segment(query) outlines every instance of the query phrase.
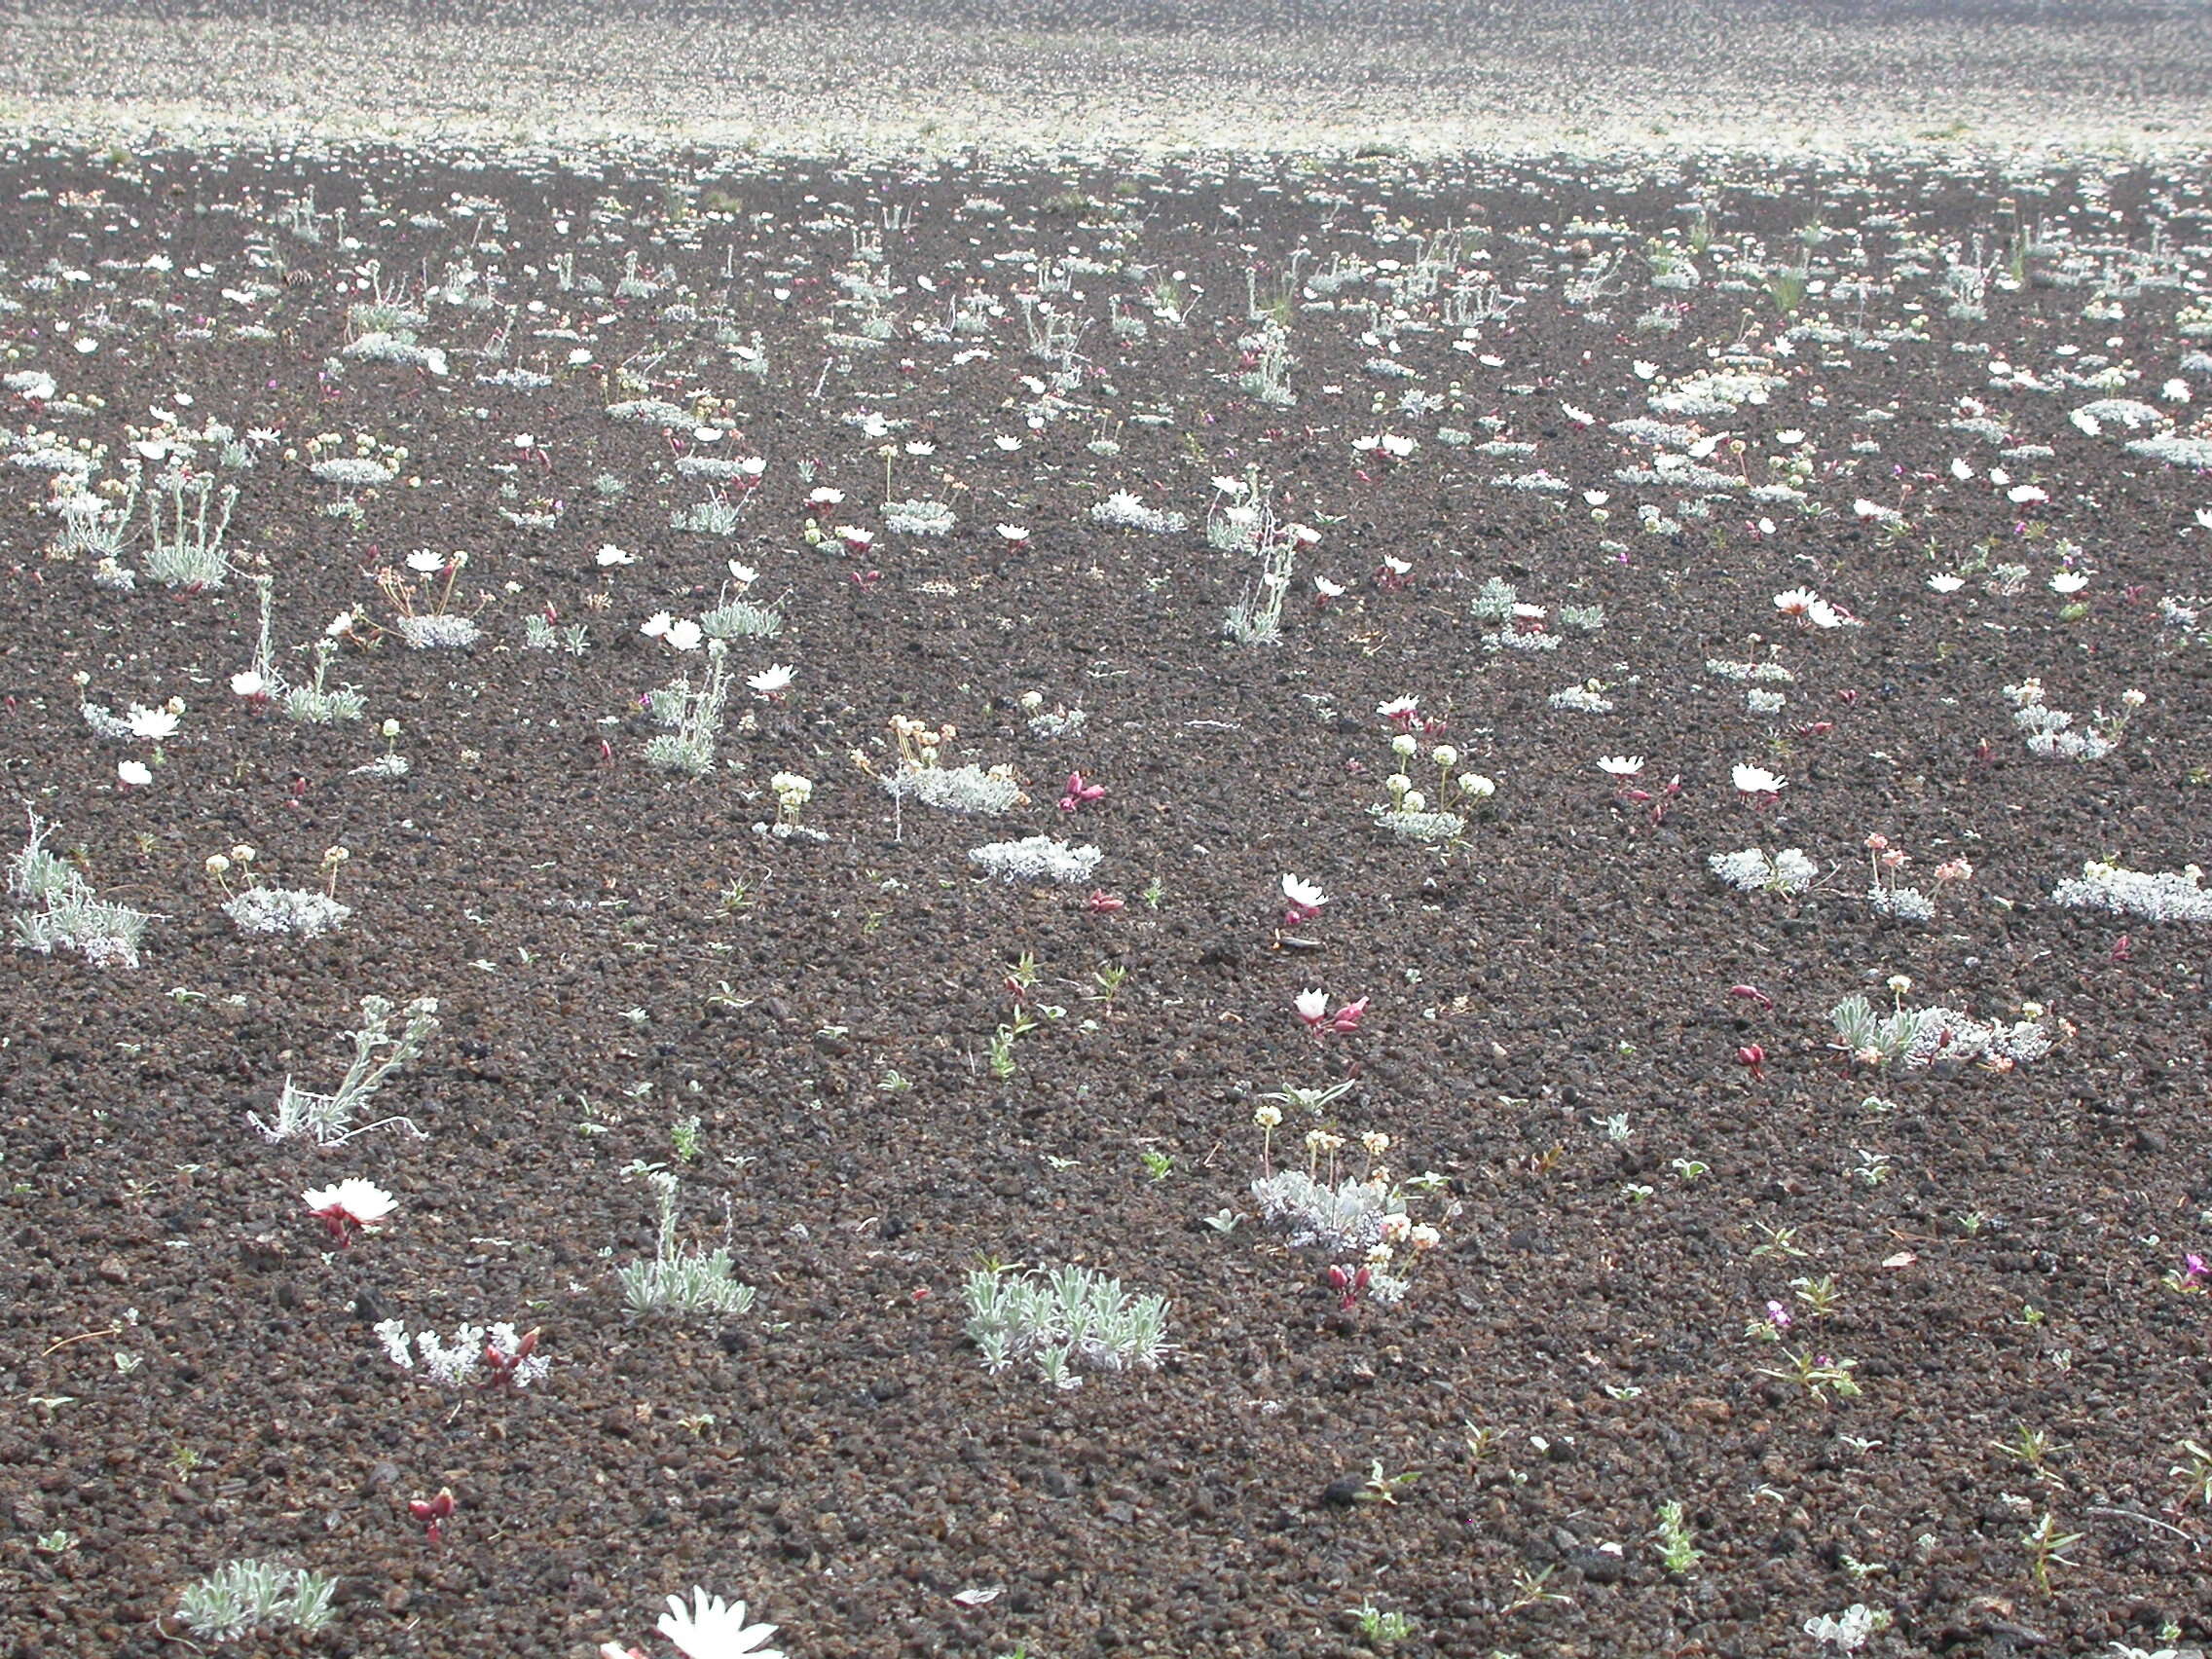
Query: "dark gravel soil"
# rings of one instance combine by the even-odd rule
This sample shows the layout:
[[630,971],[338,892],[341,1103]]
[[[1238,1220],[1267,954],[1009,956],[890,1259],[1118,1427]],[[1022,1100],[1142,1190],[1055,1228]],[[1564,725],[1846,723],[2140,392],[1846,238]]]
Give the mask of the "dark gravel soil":
[[[1801,1624],[1862,1602],[1895,1618],[1870,1652],[2072,1655],[2210,1636],[2203,1562],[2207,1298],[2162,1282],[2211,1242],[2201,934],[2050,904],[2088,858],[2169,871],[2206,855],[2212,652],[2159,603],[2206,593],[2202,479],[2068,424],[2093,398],[2212,392],[2174,328],[2208,238],[2194,176],[1942,166],[1213,164],[903,168],[736,159],[499,161],[352,150],[97,156],[18,144],[0,156],[0,320],[10,353],[9,429],[102,445],[105,480],[169,417],[252,430],[221,589],[153,583],[116,591],[55,545],[45,469],[0,473],[0,765],[100,896],[156,913],[134,972],[16,950],[0,1068],[0,1645],[24,1657],[171,1652],[181,1589],[238,1557],[312,1567],[342,1581],[326,1633],[250,1637],[239,1651],[572,1656],[649,1639],[650,1608],[696,1583],[749,1601],[793,1656],[1321,1655],[1368,1648],[1350,1608],[1403,1611],[1406,1655],[1776,1655],[1819,1650]],[[1400,1306],[1340,1305],[1322,1256],[1251,1217],[1261,1093],[1343,1082],[1334,1124],[1386,1135],[1415,1218],[1441,1230]],[[964,1336],[963,1276],[980,1260],[1091,1264],[1171,1303],[1165,1362],[1055,1394],[1024,1367],[990,1376]],[[710,607],[734,557],[788,618],[780,640],[740,640],[717,771],[697,781],[649,766],[642,694],[705,666],[640,630]],[[1726,436],[1703,465],[1768,481],[1767,458],[1806,452],[1822,515],[1613,476],[1652,454],[1610,428],[1668,382],[1728,364],[1774,375],[1767,401],[1689,424]],[[2058,1047],[2012,1073],[1853,1068],[1825,1013],[1901,973],[1914,1005],[2048,1014]],[[440,1030],[375,1102],[413,1121],[328,1151],[256,1135],[284,1080],[335,1088],[362,995],[437,998]],[[1220,638],[1254,560],[1205,544],[1211,480],[1254,468],[1314,529],[1274,648]],[[727,1240],[758,1302],[746,1315],[632,1315],[614,1274],[654,1248],[643,1161],[679,1170],[685,1243]],[[1498,790],[1442,855],[1375,828],[1401,694]],[[890,801],[891,716],[955,724],[955,758],[1014,766],[1032,799],[997,824]],[[528,1390],[443,1390],[393,1366],[372,1325],[536,1327],[551,1374]],[[337,609],[363,608],[329,676],[363,692],[364,723],[308,727],[229,692],[252,655],[260,571],[287,679]],[[268,881],[313,888],[333,845],[349,922],[321,940],[242,938],[203,862],[243,842]],[[372,576],[421,548],[469,552],[454,599],[486,632],[467,651],[406,650]],[[366,285],[412,304],[464,263],[495,304],[427,303],[445,376],[337,355]],[[2145,692],[2116,755],[2085,766],[2029,756],[2001,688],[2033,676],[2081,723]],[[1016,299],[1069,253],[1082,380],[1044,412]],[[1941,254],[2043,221],[2045,235],[1979,321],[1947,315]],[[1288,408],[1248,396],[1246,265],[1266,305],[1298,247]],[[1043,831],[1104,849],[1091,881],[1032,887],[980,876],[967,849]],[[1931,927],[1868,913],[1863,840],[1906,848],[1909,880],[1965,856]],[[768,461],[729,538],[670,528],[706,492],[675,464],[698,453]],[[306,465],[321,433],[407,451],[350,523]],[[1721,888],[1707,858],[1794,845],[1834,874],[1796,902]],[[299,1194],[349,1175],[392,1193],[388,1224],[333,1251]],[[1486,650],[1469,602],[1494,576],[1548,612],[1557,651]],[[117,784],[149,744],[98,737],[77,708],[186,703],[148,788]],[[1801,312],[1724,272],[1821,224]],[[1475,227],[1391,342],[1388,286],[1445,226]],[[1465,341],[1437,315],[1461,271],[1526,301]],[[1711,204],[1698,287],[1652,291],[1649,240],[1686,238]],[[1309,1038],[1290,1008],[1305,986],[1373,1002],[1356,1033]],[[840,275],[888,281],[889,343],[853,347]],[[1772,654],[1795,674],[1775,716],[1706,666]],[[777,771],[812,779],[811,839],[763,836]],[[801,538],[814,487],[877,540],[860,557]],[[987,1063],[1023,955],[1039,976],[1010,1079]],[[1092,522],[1112,490],[1193,520],[1155,537]],[[950,504],[949,536],[887,531],[884,445],[895,496]],[[1771,596],[1802,583],[1862,624],[1798,634]],[[1851,1361],[1857,1398],[1777,1378],[1797,1354]],[[1653,1534],[1675,1499],[1702,1561],[1670,1573]],[[589,630],[584,655],[525,646],[531,612]],[[1073,737],[1032,735],[1025,692],[1088,715]],[[1317,312],[1302,286],[1339,256],[1372,268]],[[2040,1586],[2026,1537],[2046,1515],[2074,1542]],[[1283,873],[1327,889],[1318,918],[1283,926]],[[1570,303],[1562,288],[1618,247],[1617,290]],[[1764,811],[1730,787],[1738,762],[1788,779]],[[433,1545],[407,1507],[446,1487],[459,1508]],[[669,429],[604,411],[647,396],[686,409]],[[2126,284],[2156,220],[2176,259]],[[1795,1309],[1781,1342],[1746,1336],[1771,1300]],[[2067,561],[2092,574],[2074,610],[2046,583]],[[1196,307],[1172,328],[1147,300],[1165,279]],[[993,299],[975,335],[946,330],[963,293]],[[2113,392],[2055,383],[2115,365],[2141,375]],[[741,683],[776,662],[796,670],[781,702]],[[1594,763],[1643,756],[1634,801]],[[1383,431],[1420,440],[1404,461],[1352,443]],[[1594,680],[1613,713],[1551,706]],[[1072,769],[1107,793],[1056,810]],[[1992,388],[2000,360],[2053,389]],[[1775,336],[1825,312],[1838,339]],[[1273,1154],[1303,1161],[1293,1107]]]

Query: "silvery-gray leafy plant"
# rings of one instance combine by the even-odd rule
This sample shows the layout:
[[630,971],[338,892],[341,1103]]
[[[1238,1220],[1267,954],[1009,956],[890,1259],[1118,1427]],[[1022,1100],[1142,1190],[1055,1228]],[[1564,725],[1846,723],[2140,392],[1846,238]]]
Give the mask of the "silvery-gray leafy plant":
[[655,1194],[658,1216],[655,1256],[617,1270],[628,1306],[636,1312],[699,1310],[743,1313],[755,1306],[756,1289],[734,1279],[732,1252],[726,1243],[711,1251],[679,1248],[676,1237],[678,1178],[671,1172],[656,1169],[647,1176]]
[[[2042,1058],[2052,1047],[2052,1035],[2038,1007],[2029,1004],[2022,1010],[2031,1016],[2016,1022],[1985,1022],[1942,1006],[1912,1010],[1902,1005],[1900,988],[1897,1005],[1889,1014],[1879,1015],[1863,993],[1855,993],[1831,1010],[1829,1017],[1839,1036],[1839,1046],[1862,1065],[1900,1064],[1914,1069],[1938,1063],[1978,1061],[1989,1069],[2002,1071]],[[1909,981],[1892,981],[1909,989]]]
[[28,840],[9,864],[9,898],[20,908],[11,921],[18,944],[47,955],[57,949],[75,950],[93,966],[130,968],[138,966],[138,946],[152,918],[148,913],[97,899],[78,869],[45,848],[53,825],[30,814]]
[[1001,1372],[1023,1358],[1034,1358],[1041,1377],[1058,1390],[1081,1386],[1077,1365],[1107,1371],[1155,1370],[1166,1348],[1167,1305],[1158,1295],[1130,1295],[1119,1281],[1076,1264],[1019,1274],[997,1263],[970,1272],[964,1291],[971,1316],[966,1329],[989,1371]]
[[274,1632],[289,1626],[312,1635],[331,1624],[336,1580],[305,1569],[284,1567],[252,1559],[232,1562],[184,1590],[177,1616],[199,1639],[214,1641],[232,1641],[260,1631]]
[[969,851],[968,859],[988,873],[1007,881],[1047,880],[1066,884],[1079,884],[1089,879],[1104,855],[1093,845],[1073,845],[1042,834],[1015,841],[991,843]]
[[399,1116],[357,1127],[353,1122],[394,1069],[420,1056],[437,1024],[435,999],[420,998],[407,1005],[403,1031],[395,1037],[388,1032],[393,1007],[389,1000],[373,994],[361,998],[362,1026],[351,1033],[355,1055],[339,1088],[328,1094],[298,1088],[287,1075],[273,1122],[249,1114],[249,1121],[272,1142],[309,1134],[321,1146],[333,1146],[374,1128],[398,1124],[426,1139],[410,1120]]

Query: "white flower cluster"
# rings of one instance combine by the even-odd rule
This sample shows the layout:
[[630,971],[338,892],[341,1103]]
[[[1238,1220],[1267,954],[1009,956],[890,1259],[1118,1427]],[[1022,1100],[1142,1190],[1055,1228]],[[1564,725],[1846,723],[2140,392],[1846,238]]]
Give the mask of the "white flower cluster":
[[253,886],[239,893],[222,908],[241,932],[248,935],[297,935],[313,939],[333,931],[350,916],[351,908],[319,892],[269,886]]
[[2052,902],[2069,907],[2095,908],[2153,921],[2212,922],[2212,894],[2201,888],[2202,869],[2192,863],[2179,872],[2144,872],[2127,870],[2114,864],[2091,861],[2084,863],[2083,876],[2062,881],[2052,892]]
[[971,1315],[966,1330],[980,1351],[987,1369],[996,1374],[1023,1357],[1035,1357],[1043,1378],[1060,1390],[1082,1385],[1074,1362],[1104,1370],[1156,1369],[1168,1345],[1165,1340],[1167,1305],[1159,1295],[1131,1296],[1119,1282],[1083,1266],[1070,1265],[1016,1276],[995,1267],[970,1272],[964,1290]]
[[1041,834],[1020,840],[991,843],[971,850],[967,858],[988,873],[1008,881],[1046,880],[1066,884],[1079,884],[1088,880],[1104,856],[1099,848],[1089,845],[1074,845]]
[[467,1324],[458,1327],[450,1344],[426,1329],[410,1338],[403,1321],[393,1317],[380,1322],[372,1328],[393,1362],[405,1370],[416,1370],[416,1354],[420,1355],[423,1372],[432,1382],[457,1387],[489,1381],[486,1363],[487,1351],[512,1363],[512,1381],[518,1388],[542,1381],[549,1371],[549,1361],[543,1354],[523,1351],[524,1338],[506,1321],[485,1328]]
[[1864,1604],[1856,1604],[1840,1615],[1822,1615],[1806,1620],[1802,1629],[1822,1643],[1834,1646],[1845,1652],[1855,1652],[1864,1647],[1874,1633],[1889,1627],[1892,1616],[1885,1610],[1870,1609]]
[[1732,887],[1745,892],[1770,892],[1792,898],[1808,889],[1819,874],[1818,866],[1797,848],[1785,848],[1771,856],[1754,847],[1738,853],[1710,855],[1707,865],[1715,876]]
[[2026,744],[2030,753],[2044,758],[2062,758],[2083,763],[2099,760],[2111,755],[2117,747],[2108,735],[2093,728],[2079,730],[2073,728],[2074,716],[2046,706],[2041,682],[2031,678],[2018,684],[2004,686],[2004,693],[2014,705],[2014,723],[2027,733]]
[[1123,491],[1114,493],[1091,508],[1090,516],[1094,523],[1110,527],[1127,529],[1151,535],[1176,534],[1187,528],[1188,521],[1185,515],[1146,508],[1132,493]]

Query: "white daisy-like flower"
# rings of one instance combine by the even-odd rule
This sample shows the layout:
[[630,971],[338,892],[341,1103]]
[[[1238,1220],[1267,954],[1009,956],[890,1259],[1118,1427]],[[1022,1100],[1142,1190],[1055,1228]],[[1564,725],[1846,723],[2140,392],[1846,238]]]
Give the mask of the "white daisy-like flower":
[[351,608],[339,612],[325,628],[325,638],[337,638],[350,632],[355,620],[355,613]]
[[1324,576],[1317,575],[1313,578],[1316,591],[1322,599],[1327,600],[1338,598],[1344,595],[1346,590],[1345,586]]
[[925,441],[909,441],[903,446],[905,455],[923,458],[934,456],[936,452],[936,445]]
[[1732,769],[1732,781],[1737,791],[1746,794],[1778,794],[1781,789],[1787,787],[1787,781],[1766,769],[1747,764],[1736,764]]
[[337,1226],[341,1222],[358,1228],[378,1227],[396,1207],[396,1200],[386,1191],[372,1182],[357,1178],[347,1178],[327,1188],[311,1189],[302,1194],[302,1199],[312,1213]]
[[1645,763],[1642,756],[1616,756],[1600,757],[1596,763],[1601,770],[1613,777],[1631,777],[1640,773]]
[[595,563],[603,568],[635,564],[635,556],[614,543],[601,545],[595,556]]
[[698,648],[704,638],[702,627],[696,621],[686,618],[673,622],[663,637],[668,645],[680,650],[688,651]]
[[439,572],[445,568],[445,558],[435,551],[424,549],[410,554],[405,562],[409,569],[420,573],[432,574]]
[[2028,504],[2047,501],[2049,498],[2044,490],[2033,485],[2020,485],[2013,487],[2007,492],[2008,500],[2014,504]]
[[692,1604],[688,1609],[680,1597],[668,1597],[669,1611],[657,1620],[657,1629],[689,1659],[785,1659],[781,1651],[763,1645],[779,1627],[765,1623],[747,1625],[747,1604],[742,1601],[727,1603],[695,1585]]
[[1007,524],[1001,524],[996,527],[996,534],[1003,539],[1011,543],[1022,543],[1028,539],[1027,528]]
[[812,491],[807,499],[807,506],[817,508],[833,506],[841,503],[846,498],[843,491],[822,486]]
[[1773,595],[1773,607],[1783,613],[1796,618],[1802,623],[1807,620],[1814,606],[1820,603],[1817,594],[1808,588],[1797,587]]
[[649,638],[664,638],[670,631],[675,621],[671,613],[663,611],[654,614],[641,625],[641,633]]
[[1939,594],[1948,594],[1956,591],[1965,585],[1963,578],[1953,574],[1939,573],[1928,577],[1927,587]]
[[2080,592],[2089,584],[2088,574],[2075,571],[2060,571],[2050,577],[2049,586],[2053,592],[2062,595],[2070,595]]
[[1307,910],[1318,909],[1328,902],[1325,892],[1316,884],[1287,872],[1281,879],[1281,890],[1285,898],[1291,904]]
[[795,672],[792,667],[784,665],[774,665],[769,668],[748,679],[747,683],[752,690],[764,697],[773,697],[781,694],[793,683]]
[[757,571],[735,560],[727,562],[727,569],[732,579],[742,587],[750,587],[757,578]]
[[134,705],[128,712],[127,722],[131,733],[138,738],[157,743],[174,734],[180,722],[180,717],[166,709],[149,709]]
[[993,441],[996,448],[1005,453],[1013,453],[1021,449],[1023,440],[1018,437],[1004,435],[996,435]]
[[1410,718],[1418,709],[1418,699],[1412,696],[1403,696],[1379,705],[1376,712],[1381,717],[1393,719]]
[[118,763],[117,774],[119,783],[127,787],[143,787],[151,784],[153,775],[150,769],[140,761],[126,760]]
[[1325,1014],[1327,1005],[1326,992],[1320,989],[1309,988],[1301,991],[1294,1000],[1294,1009],[1299,1018],[1309,1024],[1317,1024]]

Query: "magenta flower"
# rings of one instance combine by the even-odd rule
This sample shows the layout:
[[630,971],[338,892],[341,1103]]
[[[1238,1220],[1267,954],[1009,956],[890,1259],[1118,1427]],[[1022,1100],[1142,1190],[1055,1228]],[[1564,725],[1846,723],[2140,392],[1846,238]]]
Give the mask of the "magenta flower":
[[1057,802],[1060,811],[1076,812],[1083,806],[1103,799],[1107,792],[1104,787],[1087,782],[1081,771],[1071,771],[1063,794]]

